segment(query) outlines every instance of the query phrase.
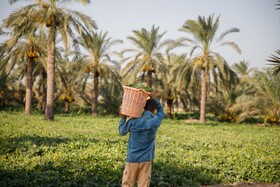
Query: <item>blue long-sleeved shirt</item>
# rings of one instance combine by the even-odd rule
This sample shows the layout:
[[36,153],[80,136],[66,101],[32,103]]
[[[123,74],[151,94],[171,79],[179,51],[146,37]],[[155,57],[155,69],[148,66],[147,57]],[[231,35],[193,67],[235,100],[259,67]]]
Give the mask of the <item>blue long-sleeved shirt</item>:
[[119,123],[119,133],[122,135],[126,135],[129,131],[130,133],[128,144],[127,156],[126,161],[129,162],[143,162],[150,161],[154,159],[155,145],[155,140],[157,131],[164,117],[164,114],[162,106],[156,98],[155,100],[157,103],[157,112],[155,115],[149,111],[144,111],[140,118],[132,118],[127,121],[125,117],[122,117]]

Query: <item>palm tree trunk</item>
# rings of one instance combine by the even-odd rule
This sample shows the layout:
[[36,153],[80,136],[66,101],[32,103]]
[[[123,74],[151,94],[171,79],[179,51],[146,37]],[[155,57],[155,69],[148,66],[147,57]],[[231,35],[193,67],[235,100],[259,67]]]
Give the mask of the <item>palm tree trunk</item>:
[[205,123],[206,107],[206,98],[207,90],[206,92],[207,86],[207,73],[205,69],[203,69],[202,72],[202,77],[201,90],[201,94],[200,111],[200,118],[199,122],[201,123]]
[[173,99],[172,92],[169,88],[167,96],[167,116],[171,119],[173,119],[172,111]]
[[152,71],[148,71],[147,74],[147,86],[151,88],[152,88]]
[[168,99],[167,102],[167,116],[171,119],[173,119],[172,110],[173,99]]
[[97,116],[98,114],[97,108],[98,98],[98,86],[99,82],[98,77],[99,79],[99,73],[97,72],[94,73],[94,78],[93,91],[93,95],[92,97],[93,101],[92,110],[92,114],[93,116]]
[[68,113],[66,112],[69,112],[70,108],[70,103],[67,99],[65,102],[64,111],[64,112]]
[[29,57],[28,60],[27,64],[26,79],[26,90],[25,107],[25,114],[29,115],[31,114],[32,98],[32,72],[33,58]]
[[47,98],[46,102],[45,119],[48,120],[54,120],[54,95],[55,77],[55,27],[51,27],[50,29],[49,36],[48,36],[50,40],[48,41],[50,41],[48,49],[48,53],[47,72]]
[[41,112],[44,113],[45,113],[46,105],[46,80],[47,76],[45,70],[43,70],[42,75],[42,79],[41,92],[42,96],[41,101]]

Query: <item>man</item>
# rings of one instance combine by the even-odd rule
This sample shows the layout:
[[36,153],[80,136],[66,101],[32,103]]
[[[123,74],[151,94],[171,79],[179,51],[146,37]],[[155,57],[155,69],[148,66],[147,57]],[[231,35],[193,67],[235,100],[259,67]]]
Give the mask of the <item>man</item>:
[[123,187],[133,187],[137,180],[138,187],[146,187],[150,185],[152,164],[152,160],[154,159],[155,145],[155,140],[157,131],[164,117],[164,114],[162,106],[157,99],[149,99],[146,103],[143,114],[140,118],[131,118],[126,122],[127,117],[121,114],[121,119],[119,123],[119,132],[121,135],[125,135],[130,132],[128,143],[128,147],[126,161],[126,165],[123,173],[122,184]]

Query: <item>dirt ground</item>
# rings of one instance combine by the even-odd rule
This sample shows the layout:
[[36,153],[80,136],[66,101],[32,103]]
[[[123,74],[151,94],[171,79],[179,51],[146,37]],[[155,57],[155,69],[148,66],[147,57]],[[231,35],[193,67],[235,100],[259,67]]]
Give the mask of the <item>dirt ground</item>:
[[201,186],[202,187],[280,187],[280,183],[232,183],[234,184],[222,185],[217,185]]

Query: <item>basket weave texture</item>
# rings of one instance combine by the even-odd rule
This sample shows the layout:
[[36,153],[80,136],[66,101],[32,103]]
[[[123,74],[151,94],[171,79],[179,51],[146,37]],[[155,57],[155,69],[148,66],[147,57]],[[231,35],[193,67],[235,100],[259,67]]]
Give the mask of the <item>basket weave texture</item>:
[[146,101],[150,93],[145,91],[145,90],[129,87],[127,86],[123,86],[124,91],[123,100],[122,98],[121,114],[131,117],[138,118],[142,115]]

